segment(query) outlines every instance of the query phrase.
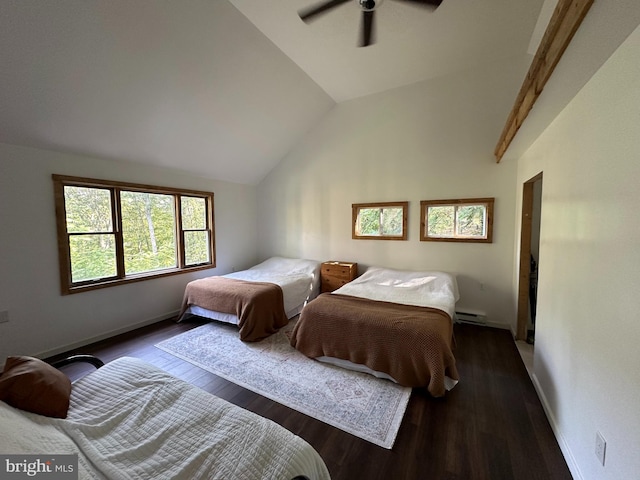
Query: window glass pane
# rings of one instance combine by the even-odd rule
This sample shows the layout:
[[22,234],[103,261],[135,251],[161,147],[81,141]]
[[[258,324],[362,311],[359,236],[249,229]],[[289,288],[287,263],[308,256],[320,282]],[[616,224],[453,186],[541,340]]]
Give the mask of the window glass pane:
[[[61,291],[63,295],[177,273],[178,269],[195,270],[215,266],[215,237],[213,217],[213,193],[119,182],[53,174],[53,181],[61,279]],[[176,210],[178,197],[181,201],[181,211]],[[181,241],[187,231],[186,240]]]
[[382,208],[382,235],[402,235],[403,221],[403,208]]
[[67,233],[74,233],[112,232],[111,191],[106,189],[70,186],[64,186]]
[[206,220],[206,203],[204,198],[181,196],[182,229],[187,230],[207,229]]
[[185,261],[185,265],[194,265],[209,262],[209,251],[210,253],[208,238],[208,231],[187,231],[184,233]]
[[121,191],[121,204],[122,226],[125,269],[126,274],[131,274],[176,267],[177,263],[175,229],[175,218],[174,197],[170,195],[141,192]]
[[454,213],[455,211],[454,206],[428,206],[428,230],[427,234],[430,236],[439,237],[454,237]]
[[380,208],[364,208],[359,210],[358,221],[359,230],[357,233],[364,236],[369,235],[380,235]]
[[86,234],[84,235],[70,235],[69,241],[71,264],[71,274],[73,283],[115,276],[117,272],[116,259],[115,239],[113,234]]
[[461,236],[478,237],[486,237],[485,217],[486,207],[483,205],[469,205],[465,206],[459,206],[457,210],[457,234]]
[[377,203],[359,204],[352,204],[352,238],[356,239],[360,238],[390,240],[406,240],[407,233],[406,226],[408,202],[375,202]]
[[421,215],[427,227],[421,233],[421,241],[447,241],[489,243],[493,242],[492,233],[494,198],[470,198],[466,199],[436,200],[421,201]]

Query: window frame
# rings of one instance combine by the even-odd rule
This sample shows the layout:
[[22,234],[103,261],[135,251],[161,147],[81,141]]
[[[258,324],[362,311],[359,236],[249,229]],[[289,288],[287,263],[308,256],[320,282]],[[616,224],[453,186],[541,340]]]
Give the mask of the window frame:
[[[407,240],[408,208],[409,201],[401,201],[399,202],[386,202],[362,203],[352,204],[352,239],[379,240]],[[377,208],[382,209],[386,207],[393,208],[402,208],[402,235],[358,235],[356,227],[360,210],[370,208],[368,209],[373,209]]]
[[[215,239],[214,193],[202,191],[96,179],[53,174],[54,192],[61,294],[65,295],[168,276],[201,270],[216,268]],[[126,275],[125,266],[120,197],[122,191],[170,195],[174,196],[176,252],[176,267]],[[116,275],[99,279],[76,282],[72,281],[70,242],[70,236],[78,233],[68,233],[64,189],[67,186],[105,189],[110,191],[112,223],[112,232],[88,232],[88,234],[105,233],[114,234],[116,261]],[[206,220],[209,243],[209,262],[185,266],[184,233],[182,226],[181,196],[204,198],[206,208]]]
[[[209,206],[209,202],[204,201],[206,210],[205,214],[206,218],[206,223],[205,228],[185,228],[182,219],[182,197],[203,198],[203,197],[190,194],[181,194],[176,197],[176,209],[180,211],[180,216],[179,229],[178,227],[180,238],[180,244],[184,246],[186,243],[185,236],[186,232],[207,232],[210,246],[212,242],[213,233],[213,228],[209,228],[209,220],[208,213],[213,210]],[[186,250],[182,247],[178,252],[181,264],[186,268],[196,267],[205,264],[209,264],[209,262],[202,262],[198,264],[187,264],[186,259]],[[211,262],[215,263],[215,259],[213,256],[213,251],[209,251],[209,255]],[[211,203],[214,201],[211,198]]]
[[[489,197],[486,198],[452,199],[442,200],[424,200],[420,202],[421,208],[421,212],[420,216],[421,220],[420,241],[441,242],[485,243],[492,243],[493,239],[493,230],[494,208],[495,197]],[[486,237],[478,238],[464,236],[444,237],[434,237],[428,235],[428,208],[431,206],[452,206],[456,208],[462,206],[473,206],[480,205],[485,206],[486,212]],[[454,233],[456,229],[454,214]]]

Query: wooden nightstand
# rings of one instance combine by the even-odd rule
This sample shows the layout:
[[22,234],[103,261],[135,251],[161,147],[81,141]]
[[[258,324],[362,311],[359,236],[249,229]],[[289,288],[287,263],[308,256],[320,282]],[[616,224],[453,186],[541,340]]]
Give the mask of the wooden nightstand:
[[322,263],[321,268],[321,292],[331,292],[345,284],[356,278],[357,274],[357,263],[347,262],[330,261]]

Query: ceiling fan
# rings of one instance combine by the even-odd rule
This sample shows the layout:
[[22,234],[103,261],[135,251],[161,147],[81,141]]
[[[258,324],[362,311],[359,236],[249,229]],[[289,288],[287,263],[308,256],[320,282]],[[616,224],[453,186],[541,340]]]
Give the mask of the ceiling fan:
[[[358,46],[365,47],[374,43],[373,39],[375,30],[374,21],[375,12],[383,2],[383,0],[355,0],[362,11],[362,18],[360,28],[360,38]],[[353,0],[327,0],[313,6],[308,7],[299,11],[298,13],[301,19],[306,23],[316,19],[319,15],[323,14],[336,7]],[[443,0],[395,0],[410,3],[432,9],[438,8]]]

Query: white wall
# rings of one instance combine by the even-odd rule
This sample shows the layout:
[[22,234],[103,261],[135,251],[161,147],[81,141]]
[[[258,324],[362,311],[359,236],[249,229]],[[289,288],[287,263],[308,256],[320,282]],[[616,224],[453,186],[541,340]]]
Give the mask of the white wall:
[[[259,185],[259,252],[261,257],[276,254],[326,260],[357,261],[361,266],[377,265],[407,269],[435,269],[457,273],[461,292],[459,307],[487,312],[489,321],[509,325],[515,315],[511,303],[511,279],[513,263],[515,163],[496,165],[493,150],[531,58],[524,56],[453,75],[338,104]],[[419,242],[420,200],[495,197],[494,244]],[[351,240],[351,205],[356,202],[410,201],[408,241]]]
[[[637,211],[640,194],[640,28],[637,28],[547,129],[518,162],[518,212],[521,207],[522,183],[542,170],[544,174],[541,232],[539,285],[534,362],[534,380],[574,477],[586,480],[614,480],[640,478],[640,358],[638,313],[640,309],[640,248],[640,216]],[[600,431],[607,441],[605,466],[600,465],[594,454],[596,431]],[[517,272],[514,272],[514,293],[517,289]]]
[[[0,324],[0,362],[9,354],[34,355],[62,351],[69,345],[131,329],[136,326],[169,317],[179,310],[185,284],[192,279],[212,274],[227,273],[234,267],[248,267],[257,258],[256,233],[256,187],[229,183],[183,174],[178,171],[0,144],[0,311],[8,310],[11,322]],[[163,186],[213,191],[215,206],[217,268],[65,296],[60,295],[52,173]]]

